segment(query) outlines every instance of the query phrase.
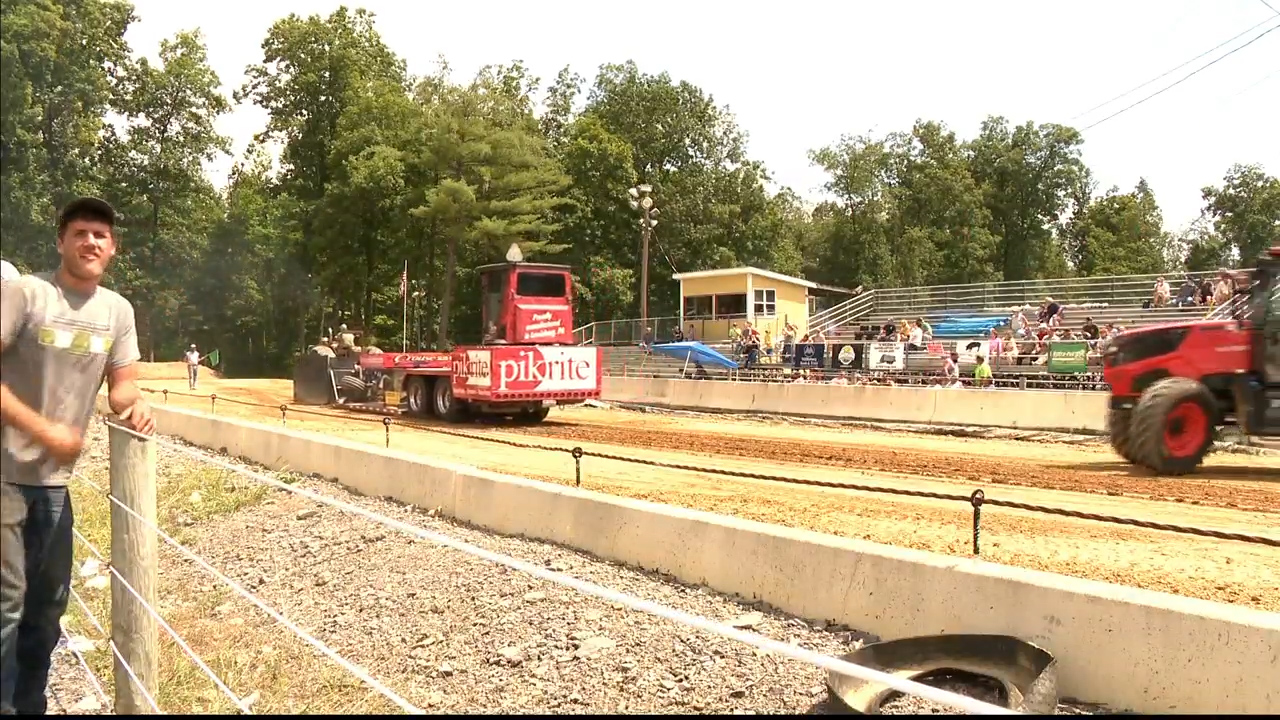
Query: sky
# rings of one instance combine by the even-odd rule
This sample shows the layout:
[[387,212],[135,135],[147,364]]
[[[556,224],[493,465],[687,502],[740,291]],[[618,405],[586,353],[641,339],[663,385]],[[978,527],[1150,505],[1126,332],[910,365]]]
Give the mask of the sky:
[[[450,2],[422,0],[369,0],[347,4],[375,12],[379,31],[390,48],[406,60],[410,74],[430,74],[443,54],[460,81],[485,65],[520,60],[547,85],[566,64],[590,81],[601,64],[634,60],[643,71],[694,83],[729,108],[748,135],[748,153],[765,164],[777,185],[790,187],[808,200],[820,200],[825,176],[809,163],[807,151],[833,143],[843,135],[908,130],[917,117],[941,121],[964,138],[973,136],[986,116],[1000,114],[1014,122],[1059,122],[1082,128],[1170,84],[1280,22],[1280,0],[970,0],[836,0],[754,4],[694,0],[621,3],[566,0]],[[1272,175],[1280,172],[1280,31],[1276,31],[1159,95],[1084,132],[1083,156],[1104,191],[1113,185],[1127,190],[1146,177],[1162,207],[1167,230],[1180,230],[1200,215],[1202,187],[1219,183],[1233,163],[1261,163]],[[201,29],[227,94],[243,82],[245,66],[261,61],[261,43],[272,23],[290,13],[327,15],[341,4],[335,0],[222,0],[216,3],[133,0],[139,18],[126,37],[135,51],[155,58],[160,40],[182,30]],[[265,112],[242,104],[218,123],[239,155],[265,123]],[[1256,30],[1107,106],[1091,109],[1184,63],[1264,21]],[[222,187],[234,156],[210,164],[211,181]]]

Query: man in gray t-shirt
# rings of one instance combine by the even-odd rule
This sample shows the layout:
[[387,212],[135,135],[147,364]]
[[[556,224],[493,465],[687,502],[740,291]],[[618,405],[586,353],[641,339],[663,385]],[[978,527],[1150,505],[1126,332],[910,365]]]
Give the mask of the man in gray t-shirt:
[[125,298],[98,285],[116,250],[113,208],[102,200],[81,197],[60,212],[57,236],[60,265],[55,273],[37,273],[4,282],[0,289],[0,478],[0,713],[43,714],[50,658],[60,636],[59,619],[66,610],[73,559],[72,508],[67,483],[104,378],[109,382],[108,404],[123,422],[143,434],[154,432],[154,420],[136,385],[138,350],[133,308]]

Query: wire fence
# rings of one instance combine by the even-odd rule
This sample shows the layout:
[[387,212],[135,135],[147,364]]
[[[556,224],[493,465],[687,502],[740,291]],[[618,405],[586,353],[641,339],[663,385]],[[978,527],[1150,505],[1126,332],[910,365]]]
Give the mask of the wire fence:
[[274,405],[210,394],[204,394],[142,388],[146,392],[162,394],[166,403],[169,395],[209,399],[211,412],[216,414],[218,402],[278,411],[283,424],[293,414],[379,424],[384,427],[384,446],[390,448],[392,427],[445,435],[511,447],[568,455],[574,464],[575,486],[581,487],[583,476],[583,458],[590,458],[629,463],[672,470],[794,485],[816,487],[965,503],[972,508],[973,555],[980,555],[981,516],[983,507],[997,507],[1055,516],[1176,533],[1213,539],[1280,547],[1280,537],[1237,532],[1154,521],[988,497],[984,489],[978,488],[968,494],[948,493],[765,473],[660,460],[585,449],[581,446],[569,447],[542,444],[436,426],[426,422],[384,414],[381,418],[365,417],[355,413],[337,413],[285,404]]
[[[145,506],[147,493],[137,491],[139,485],[156,489],[155,449],[161,446],[265,487],[302,498],[378,524],[393,530],[599,599],[710,634],[741,642],[758,650],[864,680],[973,714],[1019,714],[1010,709],[857,664],[683,611],[470,544],[446,534],[427,529],[289,484],[269,475],[227,461],[201,450],[158,436],[144,436],[107,419],[106,424],[111,437],[111,483],[108,489],[77,472],[74,477],[96,493],[101,493],[119,513],[112,512],[112,550],[103,551],[76,529],[75,538],[109,574],[112,593],[110,627],[106,627],[74,588],[71,594],[90,625],[102,636],[115,659],[115,711],[122,714],[166,713],[157,700],[160,691],[155,659],[160,630],[170,638],[220,693],[228,698],[241,714],[253,714],[251,696],[242,698],[165,618],[153,583],[148,590],[144,579],[158,572],[158,555],[152,552],[142,559],[129,556],[121,547],[146,546],[147,536],[172,546],[179,555],[246,600],[312,648],[409,715],[427,712],[370,674],[366,669],[333,649],[158,525],[153,508],[134,507],[120,495],[140,496]],[[68,634],[67,643],[106,702],[105,683],[92,672],[79,644]],[[144,611],[155,623],[150,630],[129,617],[130,607]],[[152,462],[115,462],[117,452],[145,457],[148,452]],[[96,568],[82,568],[82,575],[95,575]],[[119,647],[114,638],[119,636],[126,647]],[[138,561],[151,564],[146,568],[137,568]],[[143,579],[142,584],[130,579],[130,574]],[[129,625],[117,634],[122,623]]]

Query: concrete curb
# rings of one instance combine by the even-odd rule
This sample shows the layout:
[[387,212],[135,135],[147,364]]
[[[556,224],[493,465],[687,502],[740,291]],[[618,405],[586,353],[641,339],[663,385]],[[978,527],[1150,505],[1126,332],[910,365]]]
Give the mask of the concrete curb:
[[492,531],[564,544],[610,560],[670,574],[680,580],[755,599],[801,617],[845,624],[887,639],[930,633],[1008,633],[1043,647],[1059,656],[1061,694],[1140,712],[1215,713],[1280,713],[1280,615],[1188,598],[786,528],[513,477],[331,437],[212,416],[176,408],[155,407],[160,432],[274,468],[334,478],[353,491],[427,508]]

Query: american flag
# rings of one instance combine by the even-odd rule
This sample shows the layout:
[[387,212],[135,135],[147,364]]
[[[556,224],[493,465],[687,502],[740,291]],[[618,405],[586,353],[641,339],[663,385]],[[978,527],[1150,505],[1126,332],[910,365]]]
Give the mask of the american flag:
[[407,288],[407,264],[406,267],[402,272],[400,280],[399,292],[401,297],[404,298],[406,296]]

